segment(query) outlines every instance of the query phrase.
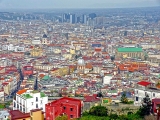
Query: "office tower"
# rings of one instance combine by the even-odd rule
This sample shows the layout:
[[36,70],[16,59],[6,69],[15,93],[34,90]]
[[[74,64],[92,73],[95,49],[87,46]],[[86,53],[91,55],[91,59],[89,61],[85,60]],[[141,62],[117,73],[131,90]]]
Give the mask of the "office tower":
[[62,15],[62,23],[65,22],[66,22],[70,19],[70,15],[65,13],[63,14]]
[[77,21],[76,20],[75,14],[70,14],[70,23],[73,24]]
[[87,24],[87,15],[84,15],[83,13],[82,18],[82,23]]
[[77,17],[76,18],[76,23],[80,23],[80,16],[79,16]]

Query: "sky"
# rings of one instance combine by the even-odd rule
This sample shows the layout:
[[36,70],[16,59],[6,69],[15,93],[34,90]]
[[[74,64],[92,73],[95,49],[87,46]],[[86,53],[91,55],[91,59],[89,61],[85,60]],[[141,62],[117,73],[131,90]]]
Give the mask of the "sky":
[[50,8],[48,9],[61,8],[126,8],[141,7],[145,7],[160,6],[160,0],[0,0],[0,9],[7,9],[11,8],[16,9],[45,9]]

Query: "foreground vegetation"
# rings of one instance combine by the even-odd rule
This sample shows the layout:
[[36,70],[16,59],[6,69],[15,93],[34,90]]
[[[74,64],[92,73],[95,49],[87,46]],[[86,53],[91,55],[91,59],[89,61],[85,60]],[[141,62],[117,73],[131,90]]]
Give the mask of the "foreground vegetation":
[[[123,113],[119,114],[118,115],[118,110],[117,113],[109,112],[109,110],[104,106],[99,105],[97,106],[93,106],[90,110],[83,113],[81,118],[75,119],[72,120],[153,120],[157,119],[155,117],[151,115],[151,111],[152,107],[150,98],[147,95],[143,100],[142,106],[136,111],[134,112],[130,111],[130,109],[126,109],[126,111],[125,113],[123,109]],[[67,116],[60,116],[55,120],[68,120]],[[121,98],[122,103],[127,104],[128,104],[128,101],[125,96],[122,96],[122,100]]]
[[142,117],[137,113],[139,112],[134,113],[130,112],[129,111],[127,115],[123,114],[122,115],[114,114],[110,113],[112,114],[108,114],[108,111],[106,107],[102,106],[94,106],[96,107],[92,107],[89,112],[84,112],[82,116],[79,120],[142,120]]

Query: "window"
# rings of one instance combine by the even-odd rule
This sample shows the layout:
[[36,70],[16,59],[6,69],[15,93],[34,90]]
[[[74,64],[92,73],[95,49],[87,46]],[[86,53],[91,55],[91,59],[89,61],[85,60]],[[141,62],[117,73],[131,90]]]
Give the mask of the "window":
[[16,107],[16,103],[14,101],[14,107]]
[[36,108],[38,108],[38,104],[36,104]]
[[23,112],[25,112],[25,108],[23,108]]
[[70,111],[73,111],[73,108],[70,108]]
[[145,97],[147,94],[147,92],[145,92]]
[[153,93],[153,97],[155,97],[155,93]]
[[70,115],[70,118],[73,118],[73,115]]
[[63,109],[65,110],[66,108],[64,105]]
[[137,89],[137,93],[138,95],[138,91]]
[[136,97],[136,101],[138,101],[138,97]]
[[19,105],[17,103],[17,108],[19,108]]
[[38,102],[38,97],[36,97],[36,102]]

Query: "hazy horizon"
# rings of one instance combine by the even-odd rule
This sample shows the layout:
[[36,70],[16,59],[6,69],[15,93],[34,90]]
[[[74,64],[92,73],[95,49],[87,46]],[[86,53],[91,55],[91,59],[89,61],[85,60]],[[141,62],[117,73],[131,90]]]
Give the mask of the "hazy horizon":
[[74,8],[81,9],[86,8],[90,9],[103,8],[127,8],[144,7],[156,7],[160,6],[160,0],[97,0],[65,0],[65,3],[64,1],[56,0],[0,0],[0,9],[76,9]]

